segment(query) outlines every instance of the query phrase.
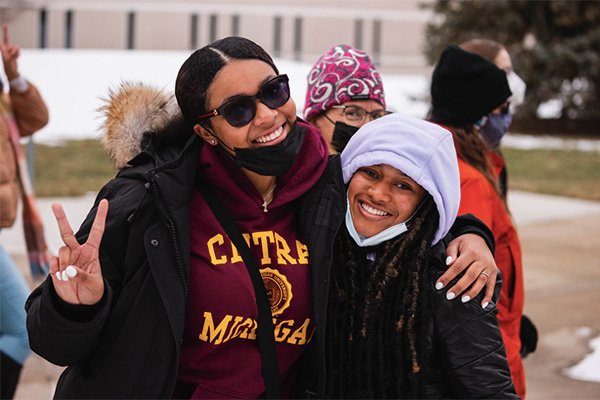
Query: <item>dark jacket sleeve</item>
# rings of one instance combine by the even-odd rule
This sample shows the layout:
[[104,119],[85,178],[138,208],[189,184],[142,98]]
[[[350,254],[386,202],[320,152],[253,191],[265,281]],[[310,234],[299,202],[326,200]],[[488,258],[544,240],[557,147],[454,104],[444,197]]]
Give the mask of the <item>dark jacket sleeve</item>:
[[465,214],[457,217],[449,232],[455,237],[465,234],[471,233],[476,234],[483,238],[488,246],[493,255],[495,251],[495,242],[493,234],[487,225],[471,214]]
[[104,325],[109,317],[111,308],[120,292],[123,280],[123,262],[128,232],[122,207],[118,206],[119,202],[111,194],[115,186],[109,183],[99,194],[94,205],[76,235],[80,243],[85,242],[94,219],[99,201],[104,198],[109,198],[109,211],[104,234],[100,248],[100,262],[105,285],[105,294],[98,304],[91,306],[69,305],[62,301],[56,293],[50,276],[31,293],[26,303],[27,323],[30,345],[33,351],[54,364],[61,365],[71,365],[81,361],[95,351]]
[[110,302],[112,298],[112,291],[105,279],[105,292],[102,300],[95,306],[71,306],[65,305],[55,292],[52,281],[49,276],[41,285],[32,292],[26,303],[28,335],[31,349],[39,355],[54,364],[62,366],[73,364],[84,358],[94,350],[104,323],[110,311]]
[[[439,291],[434,293],[434,339],[440,352],[445,371],[455,396],[459,398],[475,398],[479,399],[490,398],[515,399],[519,398],[513,385],[503,343],[496,316],[496,303],[501,289],[501,279],[497,279],[493,300],[484,310],[481,306],[483,292],[476,298],[467,303],[463,303],[457,300],[449,301],[445,299],[445,291]],[[439,278],[445,269],[441,260],[436,263],[436,271],[434,278]]]

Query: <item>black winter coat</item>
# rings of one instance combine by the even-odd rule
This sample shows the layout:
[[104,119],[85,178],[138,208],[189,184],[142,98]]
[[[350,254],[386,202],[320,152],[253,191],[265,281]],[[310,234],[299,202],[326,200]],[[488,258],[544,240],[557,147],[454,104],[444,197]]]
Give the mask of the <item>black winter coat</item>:
[[[55,398],[170,398],[175,384],[184,324],[190,248],[189,242],[188,201],[195,180],[200,142],[199,136],[189,133],[168,135],[166,141],[149,135],[145,149],[129,163],[132,167],[124,169],[99,192],[95,203],[76,236],[80,242],[86,241],[100,200],[106,198],[109,202],[109,212],[100,251],[100,260],[106,288],[104,298],[96,306],[71,306],[58,299],[50,277],[32,292],[26,304],[30,345],[35,352],[54,364],[68,367],[60,377],[55,394]],[[300,221],[304,232],[311,232],[311,241],[307,243],[320,261],[330,259],[330,246],[322,247],[335,230],[329,230],[324,236],[318,227],[327,226],[338,219],[328,214],[330,205],[339,202],[344,193],[338,156],[329,160],[327,170],[315,187],[300,200]],[[329,264],[313,268],[312,276],[316,325],[324,323],[329,268]],[[185,124],[175,123],[166,129],[176,132],[185,129]]]
[[[106,288],[104,297],[99,304],[92,306],[70,306],[59,299],[49,278],[32,292],[26,304],[28,329],[31,349],[55,365],[68,366],[61,376],[55,392],[55,398],[170,398],[175,384],[184,323],[190,248],[189,241],[188,202],[195,178],[200,140],[183,122],[175,120],[165,130],[179,133],[162,137],[147,136],[145,149],[128,163],[132,166],[124,169],[100,191],[93,207],[77,234],[79,242],[86,241],[100,199],[107,198],[111,204],[100,251],[100,259]],[[344,189],[338,156],[330,158],[327,169],[317,184],[299,202],[299,221],[311,255],[314,313],[317,331],[324,331],[329,284],[333,239],[342,221],[345,210]],[[458,233],[477,232],[493,246],[492,236],[482,223],[463,220],[454,226]],[[316,353],[320,382],[325,371],[324,336],[315,334]]]
[[[425,398],[436,399],[441,398],[480,399],[489,398],[514,399],[519,398],[512,382],[502,337],[498,326],[496,303],[499,297],[502,284],[499,273],[494,292],[493,301],[484,310],[481,306],[482,293],[468,303],[463,303],[458,300],[448,301],[445,296],[446,290],[439,291],[433,290],[433,299],[432,308],[434,312],[430,325],[428,341],[429,357],[429,370],[426,375]],[[430,265],[433,275],[431,282],[432,287],[446,269],[444,262],[446,255],[446,242],[453,238],[449,234],[444,240],[432,248]]]
[[[56,398],[170,398],[174,387],[184,324],[190,248],[188,236],[188,201],[196,173],[200,140],[197,136],[187,134],[188,140],[182,152],[178,145],[166,145],[157,150],[151,140],[146,150],[131,161],[132,167],[124,169],[100,191],[95,204],[77,234],[78,241],[86,241],[100,199],[107,198],[110,204],[106,227],[100,251],[100,259],[106,289],[104,297],[97,306],[70,306],[62,302],[54,292],[52,281],[48,279],[33,292],[27,302],[27,323],[31,348],[52,363],[68,367],[60,377],[55,394]],[[170,158],[174,161],[162,162]]]

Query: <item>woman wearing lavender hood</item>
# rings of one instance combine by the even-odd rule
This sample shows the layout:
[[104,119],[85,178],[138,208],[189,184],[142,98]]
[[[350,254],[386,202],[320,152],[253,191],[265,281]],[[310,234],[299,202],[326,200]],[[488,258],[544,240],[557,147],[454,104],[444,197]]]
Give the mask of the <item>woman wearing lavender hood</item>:
[[502,284],[497,282],[492,302],[483,308],[477,302],[461,303],[446,301],[442,293],[434,289],[435,282],[446,269],[444,261],[447,243],[451,240],[450,228],[455,220],[460,201],[459,171],[451,133],[442,128],[427,122],[395,114],[383,117],[363,126],[349,141],[341,156],[344,182],[347,186],[347,206],[344,226],[339,230],[334,243],[326,337],[327,367],[325,396],[333,398],[518,398],[512,383],[494,307]]
[[[387,108],[383,81],[370,56],[365,52],[346,44],[340,44],[332,47],[321,55],[314,63],[307,77],[307,87],[303,113],[304,119],[319,130],[327,142],[330,154],[341,153],[352,136],[363,126],[368,123],[391,113]],[[484,225],[471,216],[459,216],[453,228],[468,227],[471,235],[463,235],[448,245],[447,254],[448,271],[440,277],[436,285],[437,289],[448,288],[446,294],[449,301],[458,296],[464,301],[475,298],[481,290],[485,290],[485,295],[481,302],[482,306],[491,300],[497,272],[495,268],[487,267],[493,264],[493,260],[485,258],[480,249],[483,245],[484,235],[477,235],[477,227]],[[447,285],[459,275],[462,277],[451,286]],[[454,234],[459,230],[453,229]],[[461,274],[468,268],[467,273]]]

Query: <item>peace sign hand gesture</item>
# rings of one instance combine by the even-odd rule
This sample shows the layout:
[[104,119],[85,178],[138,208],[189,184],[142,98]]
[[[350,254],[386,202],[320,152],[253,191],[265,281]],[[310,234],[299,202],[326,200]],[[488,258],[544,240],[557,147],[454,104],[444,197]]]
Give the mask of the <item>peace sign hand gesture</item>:
[[104,293],[104,283],[99,258],[99,248],[105,228],[105,223],[108,210],[108,201],[104,198],[98,205],[97,212],[86,242],[81,246],[75,237],[61,205],[56,203],[51,206],[57,221],[62,240],[66,244],[59,249],[58,257],[52,257],[50,264],[50,273],[56,292],[62,300],[70,304],[83,305],[93,305],[100,301]]

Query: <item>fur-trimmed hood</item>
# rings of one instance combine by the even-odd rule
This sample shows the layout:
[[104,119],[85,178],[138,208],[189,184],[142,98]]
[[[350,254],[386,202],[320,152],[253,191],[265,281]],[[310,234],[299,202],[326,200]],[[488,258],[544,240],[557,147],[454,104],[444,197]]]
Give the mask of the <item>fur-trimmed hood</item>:
[[141,83],[123,82],[118,88],[109,90],[108,97],[103,99],[104,104],[97,110],[103,113],[104,121],[101,128],[103,134],[101,142],[116,167],[120,169],[128,167],[128,162],[135,156],[140,153],[142,140],[145,133],[156,133],[161,131],[174,119],[180,115],[180,111],[173,95]]

